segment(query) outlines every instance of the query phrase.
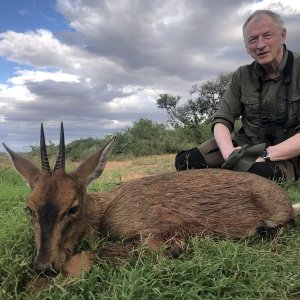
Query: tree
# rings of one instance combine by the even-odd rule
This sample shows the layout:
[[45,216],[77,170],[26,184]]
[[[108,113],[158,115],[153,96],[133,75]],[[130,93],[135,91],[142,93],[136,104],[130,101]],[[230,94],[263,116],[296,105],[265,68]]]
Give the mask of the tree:
[[162,109],[166,109],[167,112],[170,118],[169,121],[172,126],[176,128],[181,123],[179,120],[181,118],[180,117],[177,112],[177,105],[179,101],[182,98],[179,96],[175,96],[167,94],[161,94],[160,93],[159,98],[156,99],[158,107],[158,108]]
[[208,81],[199,86],[195,84],[190,92],[191,95],[198,94],[195,100],[189,100],[188,104],[190,107],[191,111],[197,111],[202,117],[202,119],[210,118],[217,110],[220,102],[223,98],[225,92],[230,82],[232,75],[232,73],[223,74],[222,72],[215,81]]
[[191,98],[183,106],[178,106],[178,103],[181,98],[180,96],[174,96],[167,94],[161,94],[157,101],[158,107],[162,109],[166,109],[170,117],[170,122],[172,126],[189,125],[198,125],[204,122],[211,117],[217,110],[220,102],[223,98],[225,92],[230,82],[233,73],[229,73],[223,74],[222,72],[215,81],[207,81],[200,85],[194,85],[190,92]]

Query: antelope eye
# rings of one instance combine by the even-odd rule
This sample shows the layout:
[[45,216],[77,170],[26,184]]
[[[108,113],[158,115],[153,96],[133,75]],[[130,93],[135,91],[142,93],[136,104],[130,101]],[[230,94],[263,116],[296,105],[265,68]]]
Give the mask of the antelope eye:
[[70,215],[75,214],[78,210],[78,205],[71,207],[68,213],[68,215]]
[[33,210],[28,206],[25,208],[25,210],[28,214],[29,216],[34,217],[35,215]]

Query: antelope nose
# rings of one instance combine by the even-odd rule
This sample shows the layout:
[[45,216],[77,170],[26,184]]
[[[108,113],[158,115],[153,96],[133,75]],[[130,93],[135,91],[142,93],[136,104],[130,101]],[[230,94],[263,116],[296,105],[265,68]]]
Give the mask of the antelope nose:
[[54,268],[54,264],[53,262],[47,263],[41,263],[37,262],[35,266],[35,271],[40,274],[41,273],[48,276],[52,276],[56,274],[57,273]]

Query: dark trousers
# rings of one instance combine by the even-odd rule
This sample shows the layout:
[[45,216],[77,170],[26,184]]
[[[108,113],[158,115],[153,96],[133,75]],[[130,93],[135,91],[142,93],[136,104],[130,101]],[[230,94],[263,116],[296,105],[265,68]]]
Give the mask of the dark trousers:
[[[175,168],[179,171],[190,169],[198,169],[211,167],[206,161],[203,156],[198,147],[196,147],[189,150],[185,150],[178,153],[175,159]],[[248,172],[256,174],[269,179],[279,181],[284,179],[284,174],[280,169],[275,162],[256,162],[249,168]],[[221,164],[212,167],[220,168]]]

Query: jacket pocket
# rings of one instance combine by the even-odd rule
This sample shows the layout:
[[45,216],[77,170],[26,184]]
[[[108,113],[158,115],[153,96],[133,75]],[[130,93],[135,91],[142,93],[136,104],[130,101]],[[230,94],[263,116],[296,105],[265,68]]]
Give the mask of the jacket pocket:
[[288,127],[295,126],[299,124],[300,122],[300,95],[295,94],[290,97],[288,107]]
[[244,111],[244,115],[248,120],[249,118],[252,122],[256,123],[255,121],[259,122],[258,121],[260,113],[259,110],[259,99],[254,97],[244,96],[242,96],[241,101],[243,105]]

